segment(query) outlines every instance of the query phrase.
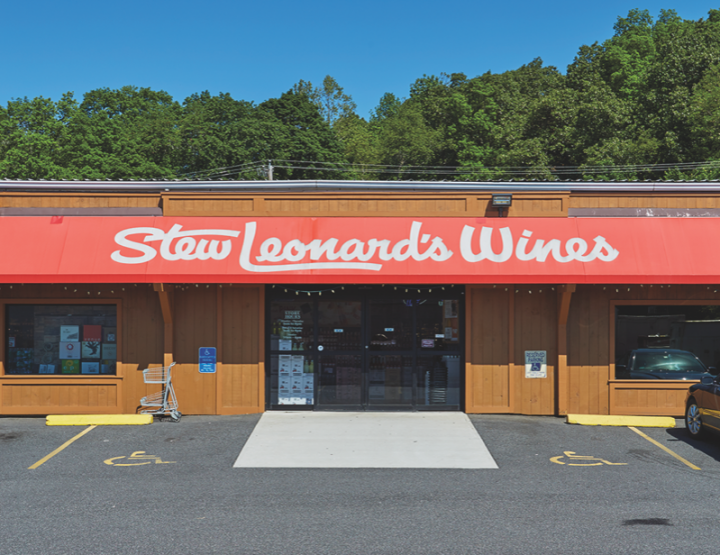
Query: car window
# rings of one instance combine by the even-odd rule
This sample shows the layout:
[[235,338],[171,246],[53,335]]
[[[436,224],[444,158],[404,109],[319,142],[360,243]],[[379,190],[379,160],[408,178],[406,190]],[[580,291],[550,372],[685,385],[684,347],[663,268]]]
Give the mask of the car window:
[[656,353],[636,353],[635,364],[635,369],[641,371],[687,372],[705,372],[706,370],[702,364],[695,356],[690,353],[672,353],[660,351]]

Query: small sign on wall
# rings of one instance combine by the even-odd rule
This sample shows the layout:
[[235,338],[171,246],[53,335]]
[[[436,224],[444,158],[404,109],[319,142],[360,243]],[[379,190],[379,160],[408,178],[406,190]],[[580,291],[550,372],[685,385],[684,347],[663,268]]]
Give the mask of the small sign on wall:
[[525,351],[525,378],[547,378],[547,351]]
[[199,373],[216,373],[217,364],[216,363],[217,359],[216,354],[216,348],[212,347],[201,347],[199,350]]

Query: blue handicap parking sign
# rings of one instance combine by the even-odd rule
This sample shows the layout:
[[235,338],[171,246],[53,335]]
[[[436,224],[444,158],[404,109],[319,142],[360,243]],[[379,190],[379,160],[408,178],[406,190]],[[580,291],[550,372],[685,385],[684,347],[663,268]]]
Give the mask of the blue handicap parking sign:
[[217,361],[216,348],[212,347],[201,347],[199,350],[199,373],[216,373]]

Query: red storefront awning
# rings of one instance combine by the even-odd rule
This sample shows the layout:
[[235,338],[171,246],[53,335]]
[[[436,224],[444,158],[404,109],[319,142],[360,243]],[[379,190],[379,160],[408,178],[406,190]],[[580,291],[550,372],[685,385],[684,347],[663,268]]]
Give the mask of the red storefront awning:
[[720,260],[713,248],[715,237],[720,237],[720,219],[707,218],[211,218],[124,217],[0,217],[0,283],[94,283],[151,282],[184,283],[682,283],[717,283],[720,277]]

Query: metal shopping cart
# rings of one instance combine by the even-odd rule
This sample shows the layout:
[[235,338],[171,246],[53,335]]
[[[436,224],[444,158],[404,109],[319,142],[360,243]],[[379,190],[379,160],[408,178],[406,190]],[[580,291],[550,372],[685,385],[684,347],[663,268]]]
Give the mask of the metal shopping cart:
[[178,422],[182,415],[178,410],[178,404],[171,379],[171,368],[176,364],[173,363],[166,367],[150,368],[143,370],[143,377],[144,383],[153,384],[162,384],[162,390],[142,398],[140,402],[141,407],[146,407],[139,411],[143,414],[151,414],[160,416],[169,415],[172,420]]

